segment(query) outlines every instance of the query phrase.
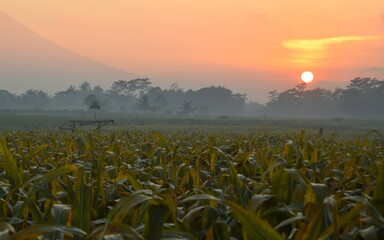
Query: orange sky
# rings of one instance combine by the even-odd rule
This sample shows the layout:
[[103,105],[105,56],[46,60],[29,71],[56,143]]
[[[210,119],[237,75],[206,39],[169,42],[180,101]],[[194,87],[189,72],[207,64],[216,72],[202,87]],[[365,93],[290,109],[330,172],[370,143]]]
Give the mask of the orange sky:
[[238,92],[245,92],[254,99],[252,87],[265,91],[283,87],[291,87],[298,83],[301,72],[305,70],[313,71],[317,81],[349,81],[352,75],[376,67],[376,72],[368,72],[380,78],[384,78],[384,0],[361,1],[357,0],[292,0],[288,1],[222,0],[69,0],[62,1],[52,0],[0,0],[0,10],[12,17],[44,37],[66,48],[114,67],[120,68],[158,80],[158,85],[177,81],[186,88],[206,87],[213,84],[226,86]]

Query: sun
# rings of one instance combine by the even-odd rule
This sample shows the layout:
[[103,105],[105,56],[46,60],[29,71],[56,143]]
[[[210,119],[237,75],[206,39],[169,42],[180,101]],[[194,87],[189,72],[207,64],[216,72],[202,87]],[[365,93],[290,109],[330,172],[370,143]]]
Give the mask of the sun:
[[302,73],[301,77],[302,81],[306,83],[310,83],[314,78],[314,77],[313,73],[309,71],[306,71]]

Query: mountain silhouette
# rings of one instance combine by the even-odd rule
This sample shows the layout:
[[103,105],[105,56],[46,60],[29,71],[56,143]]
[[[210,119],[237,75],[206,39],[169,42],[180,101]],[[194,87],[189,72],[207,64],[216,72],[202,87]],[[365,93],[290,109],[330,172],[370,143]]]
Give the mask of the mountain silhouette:
[[50,92],[54,92],[62,90],[71,85],[77,86],[85,81],[90,82],[93,86],[100,85],[105,88],[109,88],[113,82],[121,79],[128,80],[139,77],[138,75],[122,70],[114,68],[75,53],[60,46],[48,40],[34,32],[4,13],[0,12],[0,89],[5,89],[13,92],[20,93],[28,89],[39,89]]

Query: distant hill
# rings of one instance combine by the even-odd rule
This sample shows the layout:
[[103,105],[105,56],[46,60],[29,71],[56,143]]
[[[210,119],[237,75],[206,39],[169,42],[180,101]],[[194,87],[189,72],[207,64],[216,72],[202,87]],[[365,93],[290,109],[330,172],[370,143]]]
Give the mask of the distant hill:
[[35,33],[9,16],[0,12],[0,89],[6,89],[10,91],[19,93],[29,89],[40,89],[51,93],[56,91],[63,90],[70,85],[78,86],[82,82],[86,81],[90,82],[93,86],[100,85],[105,88],[109,88],[112,82],[120,79],[129,80],[139,77],[138,75],[122,70],[114,68],[72,52],[54,43]]

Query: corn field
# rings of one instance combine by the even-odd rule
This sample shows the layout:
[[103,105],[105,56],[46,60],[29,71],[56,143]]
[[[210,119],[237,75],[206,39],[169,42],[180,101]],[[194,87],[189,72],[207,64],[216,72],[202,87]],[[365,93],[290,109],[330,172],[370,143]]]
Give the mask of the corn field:
[[304,131],[288,134],[262,133],[254,134],[196,133],[140,131],[120,131],[108,133],[90,132],[61,133],[45,131],[17,132],[8,130],[0,134],[0,239],[20,240],[27,239],[228,239],[349,239],[383,239],[384,229],[384,149],[383,140],[378,132],[372,130],[364,137],[348,139],[335,138],[331,136],[310,136]]

